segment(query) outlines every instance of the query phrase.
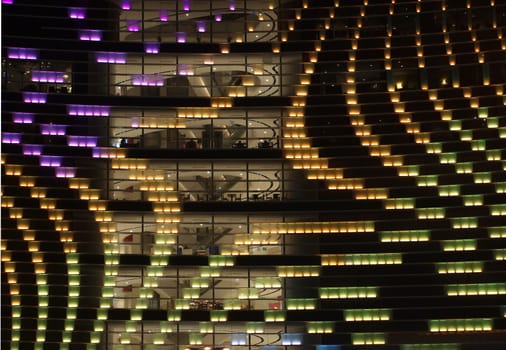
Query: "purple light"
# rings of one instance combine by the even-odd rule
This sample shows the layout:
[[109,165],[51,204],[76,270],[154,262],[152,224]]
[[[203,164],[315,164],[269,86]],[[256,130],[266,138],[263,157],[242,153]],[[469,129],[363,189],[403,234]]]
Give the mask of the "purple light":
[[35,82],[41,82],[58,83],[62,83],[64,82],[64,78],[65,72],[51,71],[45,71],[33,70],[32,73],[32,81]]
[[96,59],[98,63],[108,63],[125,64],[126,62],[126,53],[116,52],[97,52],[96,55]]
[[85,19],[86,17],[86,10],[85,8],[71,7],[68,11],[69,17],[72,19]]
[[69,146],[74,147],[96,147],[98,139],[98,137],[94,136],[68,136],[67,138],[67,142]]
[[12,0],[2,0],[2,4],[13,4],[14,1]]
[[110,148],[105,148],[97,147],[92,150],[92,157],[95,158],[115,158],[116,156],[117,155],[115,150]]
[[192,67],[186,64],[179,64],[178,67],[178,75],[194,75],[194,72],[189,68]]
[[67,110],[69,115],[80,116],[109,116],[110,111],[110,107],[108,106],[90,105],[68,105]]
[[61,156],[40,155],[40,166],[44,166],[57,167],[61,166],[62,158]]
[[178,43],[185,43],[186,41],[186,33],[184,32],[176,32],[176,39]]
[[23,101],[26,103],[46,103],[47,99],[46,95],[45,93],[35,92],[23,92]]
[[220,12],[216,11],[214,17],[215,17],[215,21],[217,22],[221,22],[222,20],[222,14]]
[[127,20],[127,30],[131,32],[138,32],[140,29],[140,21],[138,20]]
[[146,42],[144,43],[145,51],[146,53],[155,54],[159,53],[160,47],[160,43],[156,42]]
[[19,133],[3,132],[2,135],[2,143],[13,144],[19,144],[21,141],[21,134]]
[[169,11],[164,9],[161,9],[159,13],[159,17],[160,21],[165,22],[167,22],[169,19]]
[[164,82],[164,76],[160,74],[133,74],[132,77],[132,85],[149,86],[163,86]]
[[58,136],[65,135],[66,133],[66,125],[52,124],[41,124],[40,126],[40,130],[42,135],[54,135]]
[[235,2],[234,0],[229,0],[229,10],[231,11],[235,11],[236,7]]
[[102,39],[102,31],[100,30],[91,30],[85,29],[87,30],[80,30],[79,32],[79,36],[80,40],[87,41],[101,41]]
[[107,158],[105,152],[102,152],[102,149],[98,148],[94,148],[92,151],[92,157],[95,158]]
[[184,11],[190,11],[190,1],[188,0],[183,0],[183,4],[182,6]]
[[122,0],[121,8],[124,10],[130,10],[131,8],[131,1],[129,0]]
[[8,57],[11,59],[19,59],[32,60],[36,60],[38,57],[38,50],[36,49],[24,48],[8,48]]
[[201,32],[201,33],[206,31],[206,23],[203,21],[197,21],[196,24],[198,33],[199,32]]
[[23,145],[23,154],[26,155],[38,156],[41,155],[42,151],[42,145],[30,144],[25,144],[27,145]]
[[76,168],[74,167],[58,167],[56,170],[56,177],[59,178],[71,178],[75,177],[76,173]]
[[29,124],[33,123],[34,117],[35,116],[31,113],[27,113],[15,112],[13,114],[13,122],[16,123],[25,124]]
[[131,127],[136,128],[140,126],[140,118],[138,117],[132,117],[131,122]]

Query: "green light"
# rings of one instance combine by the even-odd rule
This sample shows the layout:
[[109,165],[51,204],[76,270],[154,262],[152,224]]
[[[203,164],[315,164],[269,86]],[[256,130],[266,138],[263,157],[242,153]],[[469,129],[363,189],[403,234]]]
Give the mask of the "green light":
[[246,333],[253,334],[259,333],[263,333],[264,331],[264,323],[262,322],[247,322],[246,325]]
[[198,299],[200,296],[200,289],[198,288],[183,288],[182,293],[184,299]]
[[135,308],[138,309],[147,309],[149,305],[149,300],[150,299],[146,298],[135,299]]
[[467,332],[484,331],[488,331],[492,330],[493,323],[492,319],[484,318],[471,318],[467,319],[451,319],[429,320],[429,328],[431,332]]
[[79,262],[79,254],[75,253],[67,253],[66,256],[67,264],[78,264]]
[[456,131],[461,130],[462,126],[462,122],[459,120],[452,120],[448,122],[449,126],[449,129],[452,131]]
[[171,323],[168,321],[160,321],[160,332],[163,333],[169,333],[173,332],[173,328]]
[[417,214],[418,219],[441,219],[445,217],[445,208],[420,208],[416,210]]
[[483,172],[479,173],[474,173],[474,182],[477,183],[490,183],[491,181],[491,173],[489,172]]
[[465,173],[472,173],[473,171],[473,163],[467,162],[465,163],[459,163],[455,165],[456,172],[460,174]]
[[494,216],[505,216],[506,214],[506,204],[494,204],[489,206],[491,215]]
[[482,272],[483,268],[483,261],[465,261],[463,262],[449,262],[437,263],[437,269],[438,273],[442,274],[459,273],[477,273]]
[[203,338],[201,334],[199,333],[189,333],[189,344],[192,345],[201,345],[203,342]]
[[226,310],[211,310],[210,313],[210,320],[213,322],[223,322],[227,321],[227,316],[228,314]]
[[447,296],[465,296],[488,295],[506,295],[506,283],[471,283],[469,284],[451,284],[447,286]]
[[501,150],[497,149],[493,149],[495,150],[487,150],[486,152],[486,156],[488,161],[500,161],[502,157],[501,156]]
[[223,255],[219,256],[214,255],[208,257],[209,265],[210,266],[234,266],[235,260],[233,256],[227,256]]
[[463,200],[465,206],[481,206],[483,203],[483,195],[464,195],[466,196],[462,196]]
[[116,276],[104,276],[104,286],[109,287],[114,287],[116,284]]
[[498,128],[499,126],[499,118],[495,117],[493,118],[487,118],[487,127],[490,128]]
[[137,330],[137,323],[136,321],[132,321],[130,320],[125,322],[125,331],[129,333],[136,332]]
[[95,332],[101,332],[105,330],[105,322],[102,320],[95,320],[94,323],[94,328],[93,328]]
[[362,287],[323,287],[319,289],[320,299],[344,299],[367,298],[373,298],[377,297],[378,291],[378,287]]
[[142,320],[143,316],[143,311],[141,310],[130,310],[130,319],[136,321]]
[[98,310],[97,311],[97,319],[100,320],[107,320],[108,318],[108,309],[100,309]]
[[177,322],[181,320],[181,311],[179,310],[169,310],[167,313],[167,317],[168,321],[173,321]]
[[460,132],[460,137],[461,141],[471,141],[473,138],[472,130],[463,130],[461,131]]
[[73,331],[74,329],[74,322],[76,321],[72,320],[65,320],[64,325],[65,332],[66,331]]
[[352,333],[352,344],[355,345],[372,345],[385,344],[386,342],[384,333]]
[[214,329],[214,327],[212,323],[210,322],[199,322],[199,325],[200,333],[213,333]]
[[162,334],[154,334],[153,337],[153,344],[158,345],[163,345],[165,342],[165,336],[162,332]]
[[285,299],[287,309],[290,310],[314,310],[316,307],[317,300],[312,298],[287,298],[289,299]]
[[100,343],[101,339],[101,333],[99,332],[92,332],[90,335],[90,341],[93,345],[94,344]]
[[264,320],[267,322],[281,322],[285,321],[286,315],[285,311],[281,310],[265,310],[264,313]]
[[440,196],[458,196],[460,193],[460,186],[458,185],[441,185],[439,186],[438,187]]
[[311,321],[307,322],[307,332],[310,334],[326,334],[333,333],[334,323],[333,321]]
[[238,288],[237,291],[238,296],[237,294],[238,299],[258,299],[259,295],[259,293],[258,289],[254,288]]
[[464,239],[460,240],[451,240],[443,241],[443,250],[446,251],[465,251],[476,250],[477,246],[477,241],[473,239]]
[[478,225],[478,218],[474,217],[464,217],[462,218],[452,218],[452,227],[456,229],[461,229],[476,228]]
[[161,277],[163,276],[164,268],[163,266],[147,266],[146,268],[146,272],[147,276],[152,277]]
[[457,157],[456,153],[441,153],[440,156],[440,163],[445,164],[451,164],[456,163],[457,159]]
[[62,335],[62,341],[65,343],[70,343],[72,340],[72,332],[70,331],[64,331]]
[[224,299],[224,309],[227,310],[240,310],[241,308],[241,300],[237,299]]
[[430,230],[399,230],[397,231],[384,231],[380,232],[381,242],[413,242],[428,241],[430,238]]
[[112,305],[112,298],[108,297],[106,298],[102,297],[100,300],[100,308],[103,309],[107,309],[111,307]]
[[102,297],[106,298],[110,298],[114,297],[114,287],[108,287],[104,286],[103,288],[102,286]]
[[494,251],[495,259],[498,260],[506,260],[506,249],[497,249]]
[[67,308],[67,319],[76,319],[77,312],[77,308]]

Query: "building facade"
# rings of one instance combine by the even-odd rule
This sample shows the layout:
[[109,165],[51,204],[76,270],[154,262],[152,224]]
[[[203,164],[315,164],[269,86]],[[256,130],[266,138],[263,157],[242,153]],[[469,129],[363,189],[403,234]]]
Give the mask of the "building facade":
[[49,349],[124,350],[270,350],[293,349],[344,350],[348,349],[437,350],[503,349],[506,344],[506,96],[506,2],[495,0],[91,0],[69,1],[2,0],[2,348],[13,350]]

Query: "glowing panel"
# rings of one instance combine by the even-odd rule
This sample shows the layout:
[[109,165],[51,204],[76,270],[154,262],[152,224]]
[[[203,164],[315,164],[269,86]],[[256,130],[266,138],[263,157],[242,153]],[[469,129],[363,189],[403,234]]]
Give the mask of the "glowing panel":
[[32,113],[28,113],[14,112],[13,115],[13,122],[15,123],[24,124],[28,124],[33,123],[34,119],[34,115]]
[[101,41],[102,39],[102,31],[100,30],[91,30],[93,29],[87,30],[84,29],[79,31],[79,39],[85,41]]
[[[8,48],[8,58],[13,59],[34,60],[38,59],[38,56],[39,52],[37,49],[25,48],[18,48],[12,47],[14,48]],[[5,3],[4,0],[3,3]]]
[[96,59],[98,63],[108,63],[125,64],[126,62],[126,53],[118,52],[97,52],[96,55]]
[[32,79],[30,79],[34,82],[42,82],[47,83],[45,82],[54,83],[62,83],[64,82],[64,78],[65,72],[51,71],[32,70]]
[[67,109],[69,115],[82,116],[109,116],[110,112],[110,107],[108,106],[90,105],[69,105]]
[[86,10],[85,8],[75,7],[71,7],[68,11],[69,17],[72,19],[85,19],[86,17]]
[[35,92],[23,92],[23,102],[28,103],[36,103],[40,104],[48,102],[47,101],[47,96],[45,93]]

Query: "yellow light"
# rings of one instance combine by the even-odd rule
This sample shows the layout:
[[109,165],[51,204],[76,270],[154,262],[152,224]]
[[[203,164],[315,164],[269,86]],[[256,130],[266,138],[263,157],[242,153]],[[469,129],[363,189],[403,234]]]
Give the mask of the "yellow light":
[[33,176],[21,176],[19,179],[19,185],[22,187],[31,187],[35,186],[35,177]]
[[223,43],[221,44],[220,45],[220,52],[223,54],[227,54],[231,51],[230,50],[229,44]]

